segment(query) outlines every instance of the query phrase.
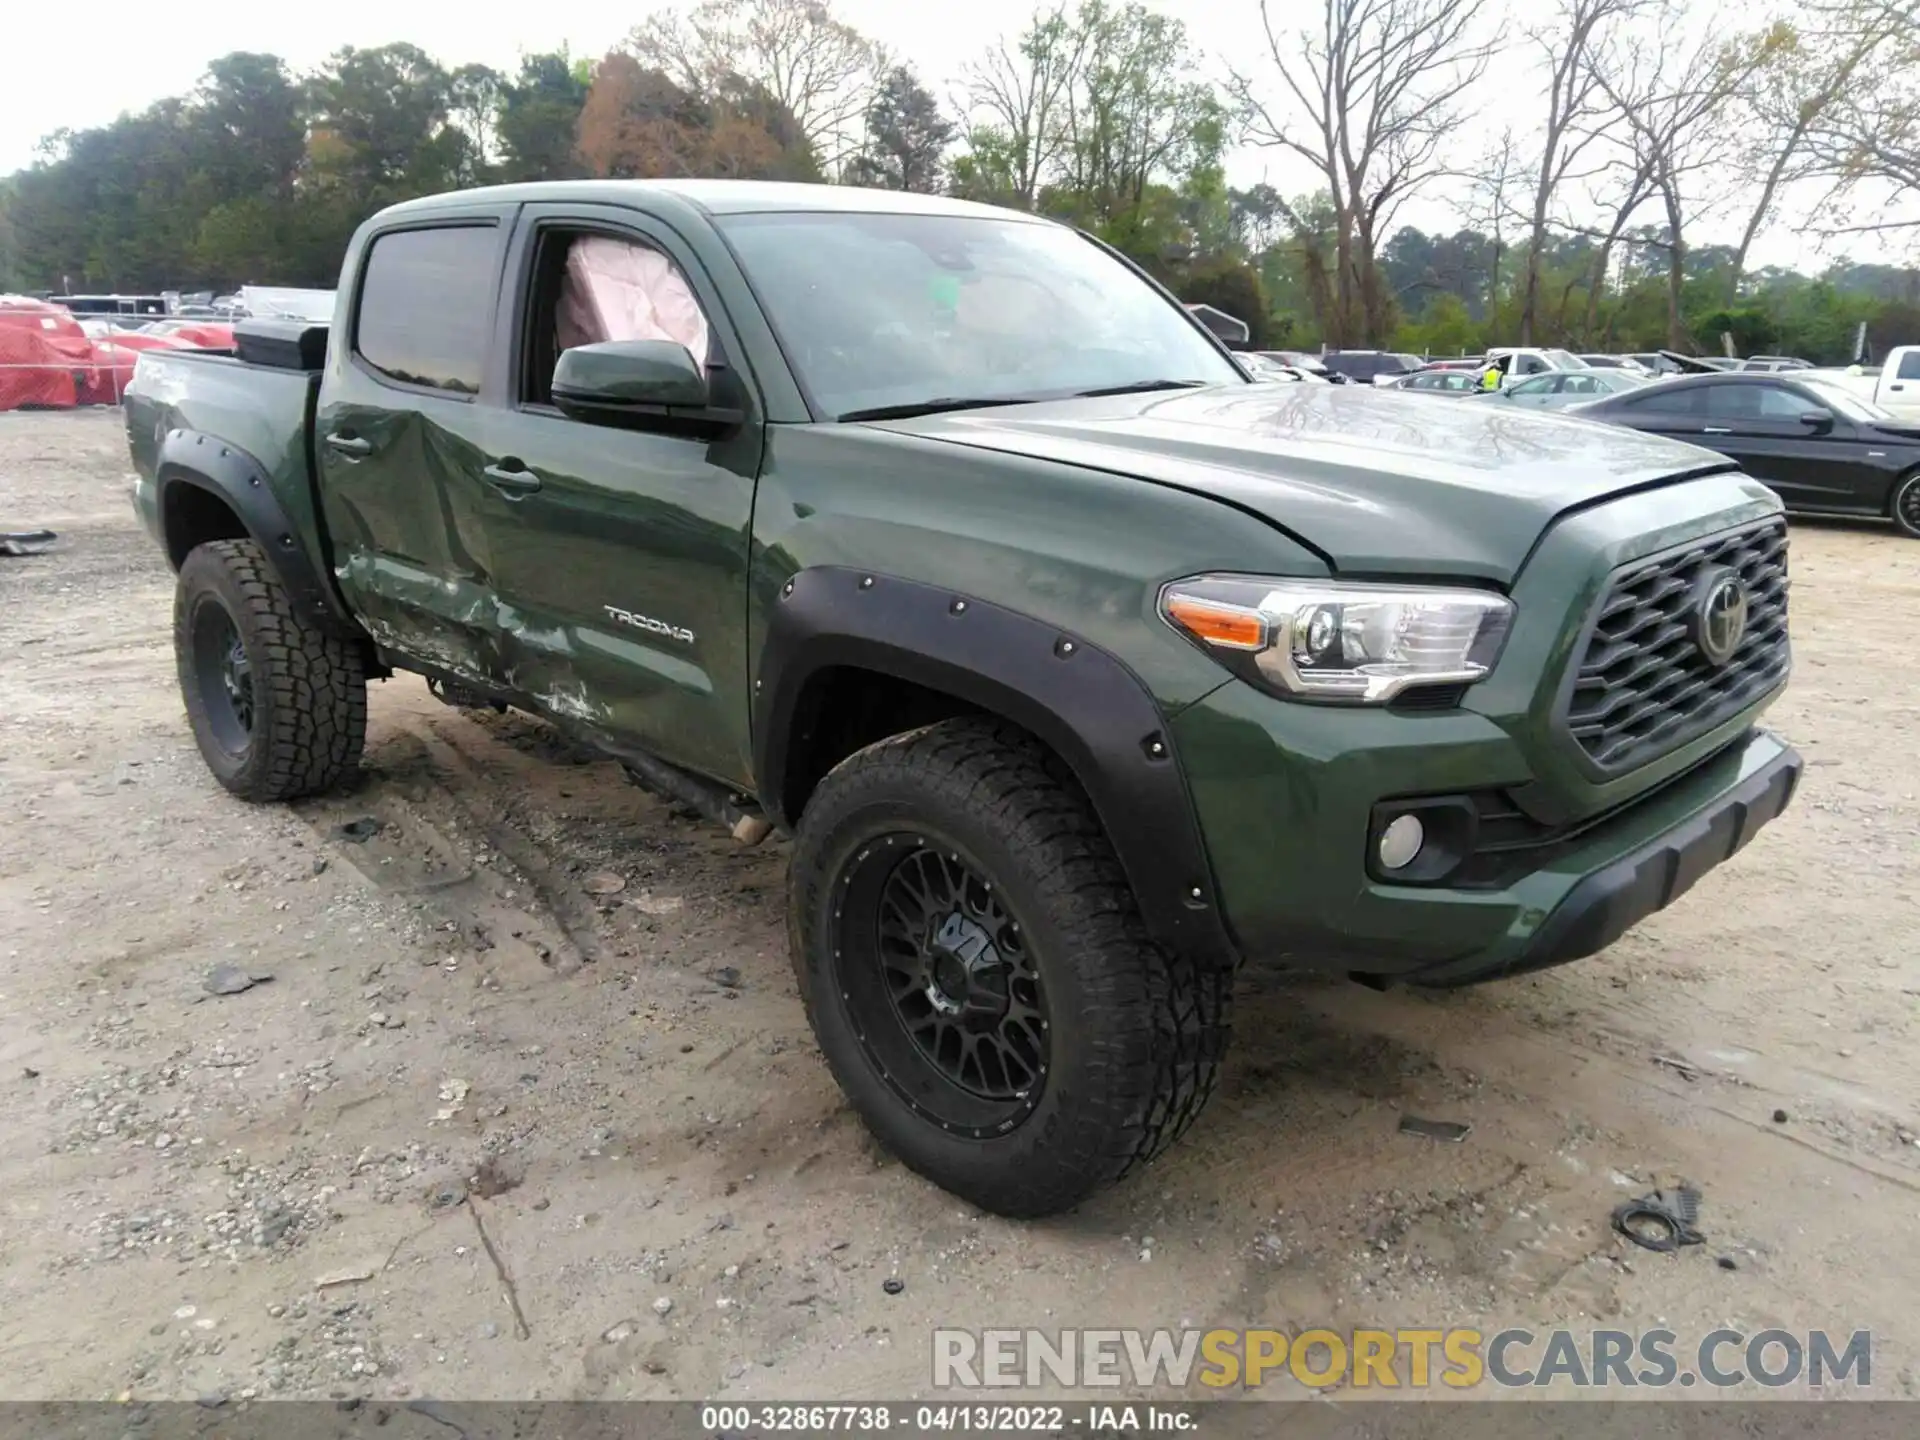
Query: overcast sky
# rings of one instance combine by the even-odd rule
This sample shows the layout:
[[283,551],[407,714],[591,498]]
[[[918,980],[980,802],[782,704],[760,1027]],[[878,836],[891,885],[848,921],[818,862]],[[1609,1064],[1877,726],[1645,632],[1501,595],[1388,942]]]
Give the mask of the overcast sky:
[[[565,0],[535,7],[490,0],[458,6],[424,0],[329,0],[281,5],[252,0],[189,0],[94,9],[79,26],[73,10],[40,0],[5,0],[4,55],[0,55],[0,175],[32,162],[39,138],[54,129],[92,127],[193,86],[210,58],[236,49],[275,53],[303,72],[345,43],[366,48],[397,41],[413,42],[450,66],[477,60],[510,71],[521,53],[567,46],[577,55],[598,56],[620,41],[654,7],[645,0]],[[1003,34],[1018,30],[1036,7],[1035,0],[832,0],[835,13],[912,64],[935,93],[948,97],[965,62]],[[1149,0],[1150,6],[1185,18],[1194,42],[1211,56],[1256,57],[1263,46],[1255,0]],[[1539,126],[1530,54],[1518,48],[1500,59],[1487,91],[1487,127],[1511,124],[1523,138]],[[1308,187],[1311,178],[1270,152],[1241,149],[1230,160],[1231,179],[1242,186],[1265,178],[1291,193]],[[1790,225],[1782,225],[1756,247],[1754,262],[1818,268],[1831,255],[1817,250]],[[1444,190],[1408,206],[1399,219],[1431,230],[1457,228],[1463,220]],[[1518,18],[1542,13],[1539,0],[1490,0],[1491,7]],[[1905,258],[1863,239],[1850,247],[1857,259]],[[1693,243],[1738,237],[1703,222]],[[1305,19],[1313,0],[1286,0]]]

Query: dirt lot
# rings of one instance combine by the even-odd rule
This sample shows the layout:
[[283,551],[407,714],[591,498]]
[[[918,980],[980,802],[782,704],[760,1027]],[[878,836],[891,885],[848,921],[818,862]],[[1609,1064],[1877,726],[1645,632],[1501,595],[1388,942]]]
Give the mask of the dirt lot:
[[[0,561],[0,1177],[0,1370],[9,1398],[250,1396],[844,1398],[925,1393],[932,1325],[1667,1325],[1692,1338],[1716,1326],[1873,1328],[1877,1393],[1920,1392],[1920,1063],[1914,1045],[1920,965],[1920,546],[1870,528],[1796,527],[1797,680],[1774,718],[1812,762],[1797,806],[1738,860],[1601,958],[1533,978],[1436,998],[1256,972],[1244,978],[1236,1050],[1217,1101],[1185,1144],[1137,1180],[1057,1223],[1010,1225],[944,1197],[877,1151],[840,1099],[807,1033],[783,949],[781,844],[750,850],[646,797],[534,720],[447,710],[409,678],[376,687],[364,779],[353,793],[284,809],[249,809],[215,787],[190,743],[171,670],[169,571],[131,517],[117,414],[0,415],[0,525],[60,530],[54,553]],[[1678,1175],[1702,1186],[1708,1244],[1671,1257],[1631,1250],[1605,1223],[1619,1198]],[[1395,1133],[1403,1113],[1471,1122],[1458,1146]],[[205,992],[217,965],[259,981],[239,994]],[[338,828],[366,816],[381,829],[356,843]]]

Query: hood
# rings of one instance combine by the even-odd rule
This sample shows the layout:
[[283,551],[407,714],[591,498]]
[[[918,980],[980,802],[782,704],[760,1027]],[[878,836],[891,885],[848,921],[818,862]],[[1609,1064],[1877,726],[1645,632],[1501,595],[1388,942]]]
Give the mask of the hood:
[[1100,470],[1209,496],[1260,516],[1324,555],[1336,571],[1360,575],[1453,575],[1508,583],[1556,516],[1605,498],[1671,480],[1736,468],[1722,457],[1692,446],[1601,423],[1485,405],[1457,405],[1365,387],[1234,385],[1195,390],[1037,403],[882,422],[881,429]]

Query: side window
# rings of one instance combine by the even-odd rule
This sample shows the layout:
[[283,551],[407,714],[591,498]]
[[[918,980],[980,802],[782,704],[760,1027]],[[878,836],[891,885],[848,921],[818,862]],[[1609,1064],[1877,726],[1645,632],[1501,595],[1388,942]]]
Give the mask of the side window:
[[1672,388],[1656,385],[1646,392],[1636,396],[1625,402],[1623,408],[1635,415],[1670,417],[1696,416],[1700,414],[1700,402],[1706,391],[1701,387]]
[[1768,420],[1798,422],[1801,416],[1811,410],[1825,408],[1819,402],[1800,392],[1783,386],[1769,385],[1759,388],[1759,417]]
[[499,236],[494,226],[468,226],[394,231],[376,237],[366,257],[355,321],[355,350],[370,367],[390,379],[464,395],[478,394],[490,335],[497,283],[495,265]]
[[1519,373],[1527,376],[1544,372],[1548,368],[1543,359],[1531,356],[1520,357],[1518,364]]
[[1792,421],[1809,408],[1809,402],[1784,386],[1769,384],[1728,384],[1709,388],[1706,414],[1711,419]]
[[674,261],[661,250],[637,240],[589,232],[550,230],[541,236],[526,326],[520,400],[532,403],[551,403],[551,380],[560,353],[576,346],[610,341],[667,340],[683,345],[701,366],[713,361],[712,331],[691,285]]
[[1911,348],[1901,357],[1896,377],[1901,380],[1920,380],[1920,348]]
[[1600,383],[1591,376],[1574,373],[1570,373],[1561,378],[1559,385],[1560,393],[1583,395],[1593,395],[1601,392]]

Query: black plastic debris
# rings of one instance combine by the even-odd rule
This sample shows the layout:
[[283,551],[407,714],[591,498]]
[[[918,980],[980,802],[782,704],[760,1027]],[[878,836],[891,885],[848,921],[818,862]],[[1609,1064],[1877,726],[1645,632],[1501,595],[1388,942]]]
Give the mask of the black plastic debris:
[[1403,1115],[1398,1126],[1400,1132],[1434,1140],[1457,1143],[1463,1141],[1472,1127],[1466,1123],[1428,1119],[1411,1115]]
[[1620,1234],[1642,1248],[1658,1252],[1673,1252],[1684,1246],[1704,1243],[1705,1236],[1698,1228],[1700,1193],[1690,1186],[1682,1185],[1671,1189],[1660,1189],[1617,1206],[1611,1216],[1613,1228]]
[[58,537],[55,532],[45,529],[22,532],[0,532],[0,555],[25,556],[40,553],[51,547]]
[[384,827],[382,822],[376,818],[370,816],[359,818],[336,827],[335,833],[338,838],[353,843],[362,843],[379,834]]

